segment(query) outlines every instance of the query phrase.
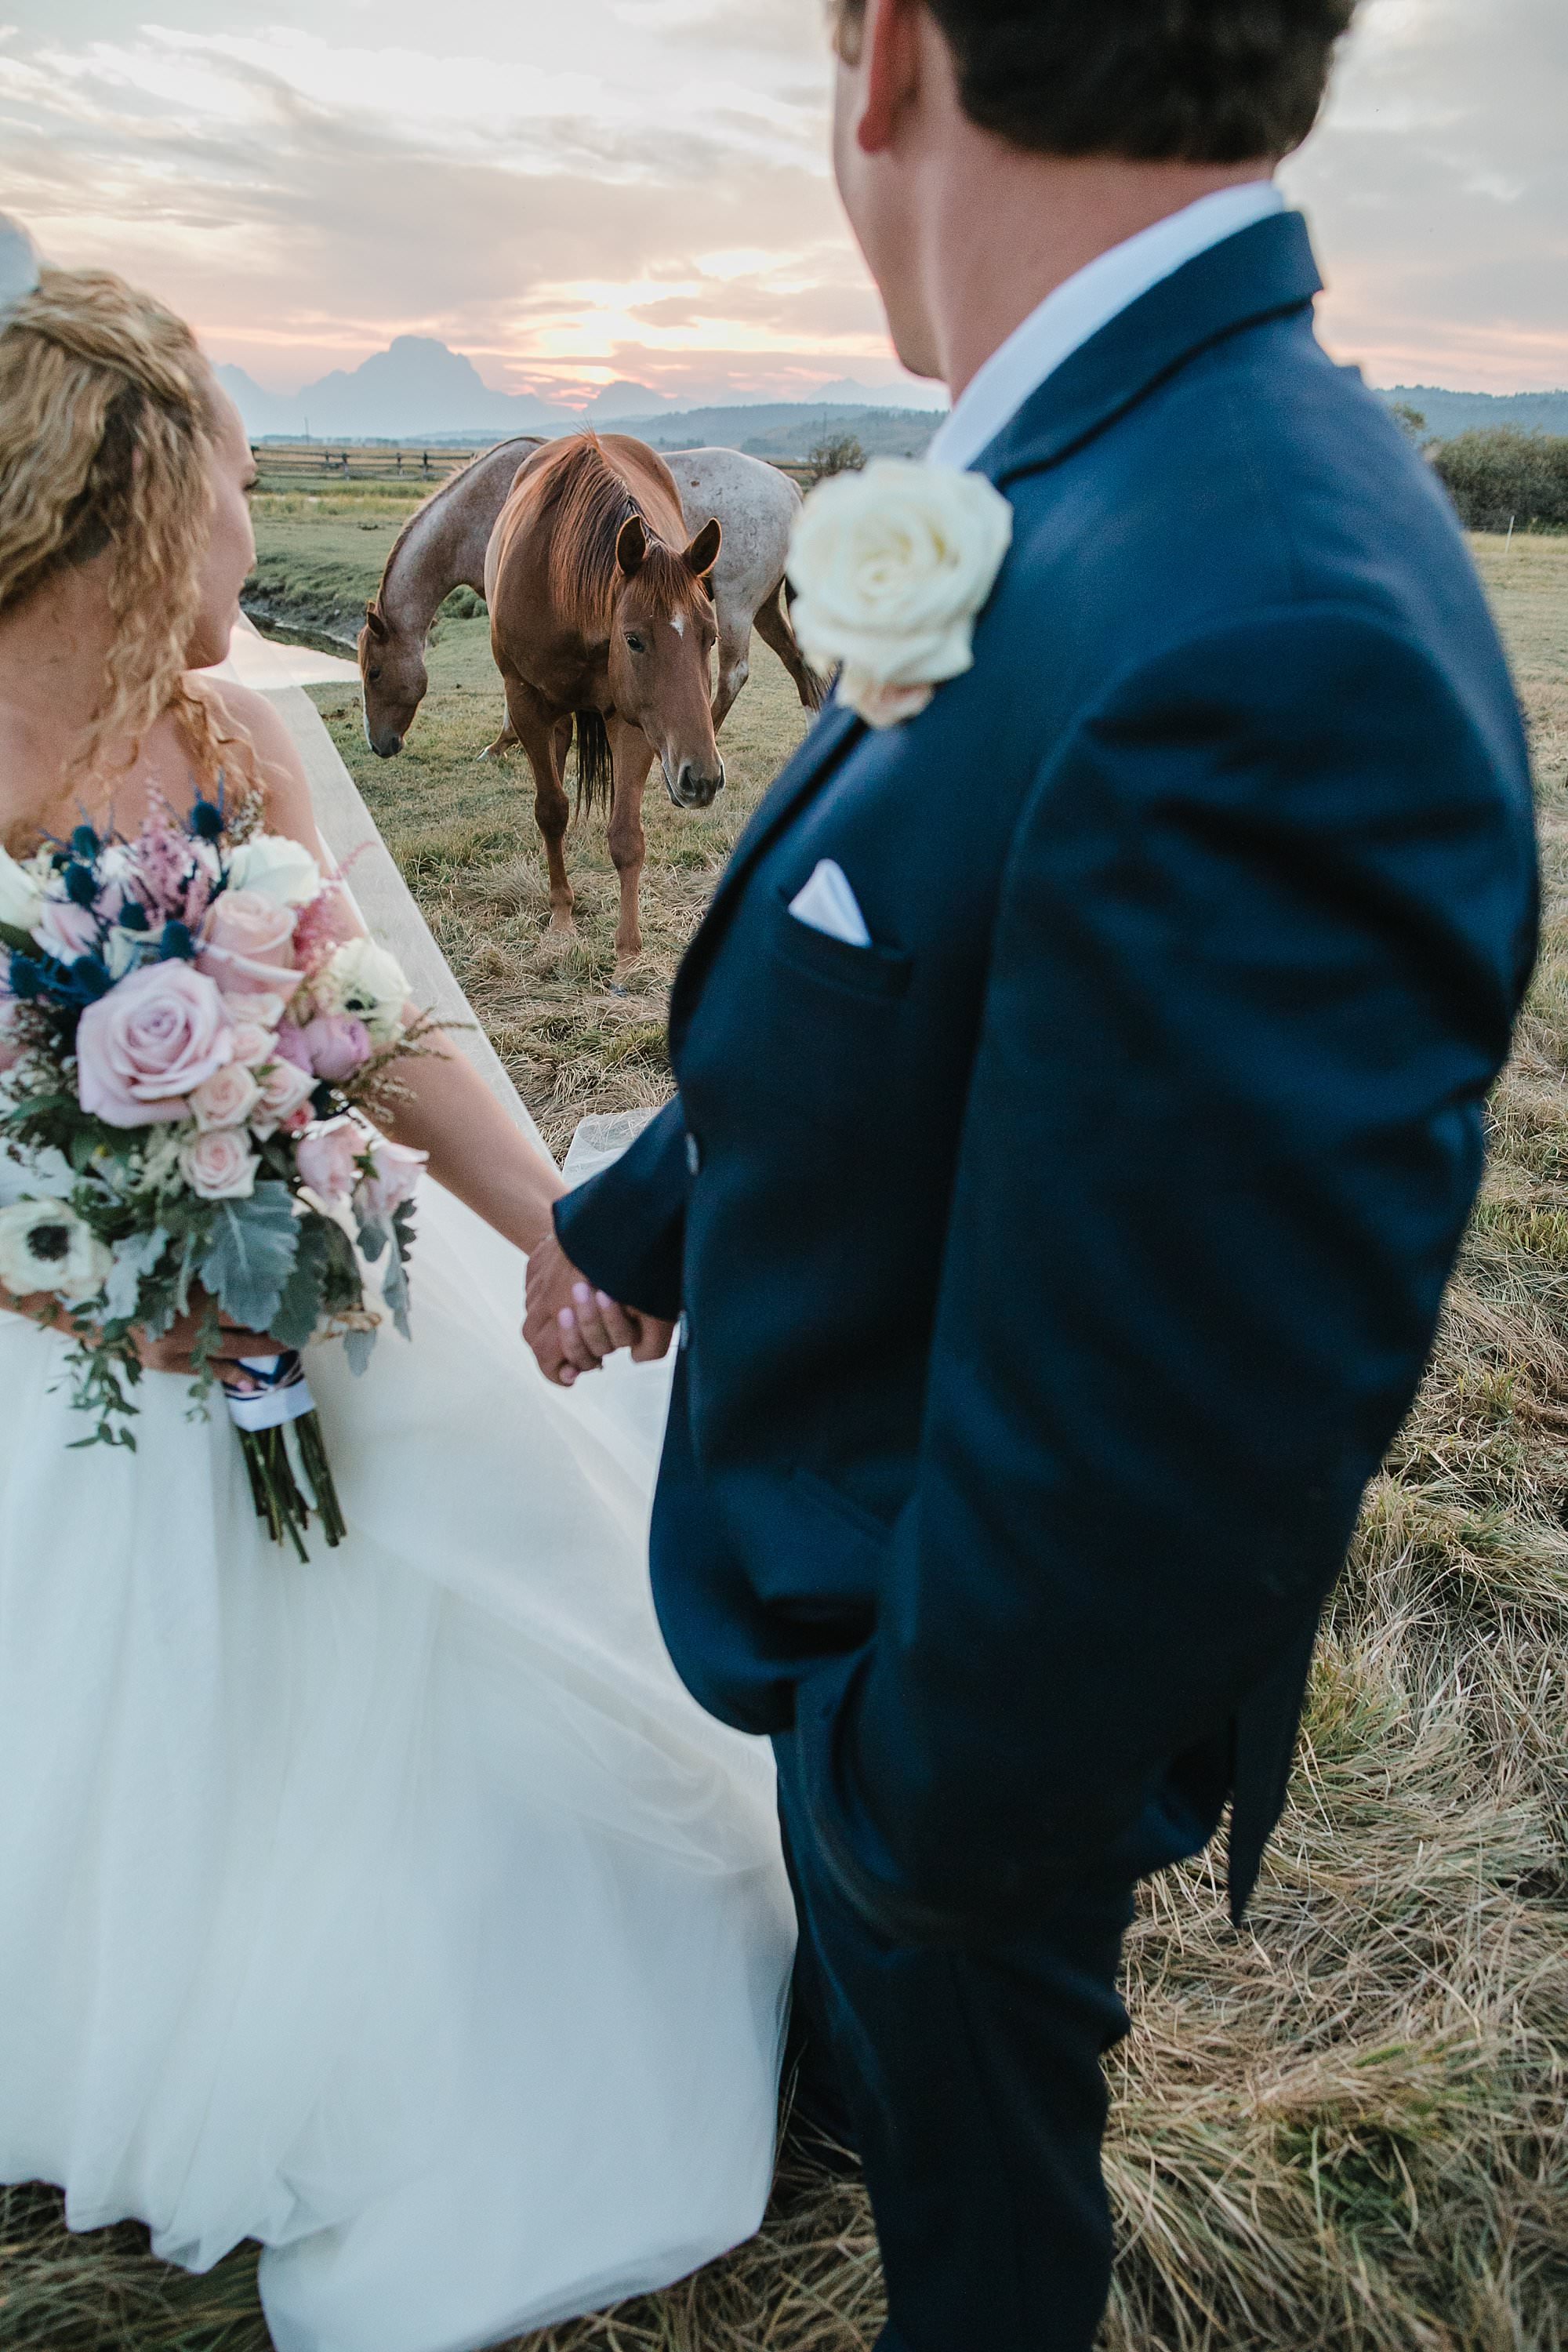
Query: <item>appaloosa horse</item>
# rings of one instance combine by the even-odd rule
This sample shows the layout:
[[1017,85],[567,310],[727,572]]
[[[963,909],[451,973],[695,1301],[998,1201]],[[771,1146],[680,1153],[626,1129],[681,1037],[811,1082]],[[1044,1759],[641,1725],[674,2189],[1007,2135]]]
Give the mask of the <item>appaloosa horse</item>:
[[[521,466],[542,444],[537,436],[502,441],[452,478],[412,516],[393,546],[358,642],[366,738],[378,756],[398,754],[427,688],[425,651],[430,625],[444,599],[459,585],[483,593],[485,555],[491,532]],[[724,541],[712,582],[720,639],[713,724],[719,730],[748,678],[752,626],[784,664],[806,709],[818,709],[825,689],[800,655],[784,603],[784,574],[791,530],[802,500],[795,484],[773,467],[729,448],[697,448],[669,457],[689,530],[695,532],[710,515],[721,521]],[[514,740],[507,728],[490,751],[510,751]]]
[[563,774],[574,726],[578,747],[580,803],[608,794],[608,846],[621,881],[616,954],[623,966],[640,954],[639,886],[646,848],[641,813],[646,778],[658,756],[671,802],[683,808],[709,807],[725,782],[710,704],[710,658],[718,635],[710,582],[723,541],[721,523],[710,519],[689,541],[677,487],[668,467],[647,446],[629,438],[588,433],[543,446],[521,467],[489,541],[485,571],[492,648],[505,688],[510,727],[530,760],[536,785],[535,813],[548,856],[552,932],[572,933],[574,900],[562,847],[570,811]]

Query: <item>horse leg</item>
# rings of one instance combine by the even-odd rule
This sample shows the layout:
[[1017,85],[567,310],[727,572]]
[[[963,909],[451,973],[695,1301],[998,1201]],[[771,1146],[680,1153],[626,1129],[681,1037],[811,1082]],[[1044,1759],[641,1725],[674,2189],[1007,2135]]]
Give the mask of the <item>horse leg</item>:
[[749,654],[753,623],[742,602],[739,608],[721,604],[719,611],[718,688],[712,707],[712,725],[716,735],[749,678]]
[[514,726],[509,706],[506,711],[500,734],[479,756],[480,761],[505,758],[520,745],[521,739]]
[[646,857],[646,838],[642,820],[643,793],[654,757],[653,750],[639,729],[613,720],[609,728],[613,753],[614,786],[607,845],[620,881],[620,909],[616,939],[617,970],[624,971],[637,961],[642,948],[639,910],[640,878]]
[[755,614],[755,625],[758,633],[779,658],[795,684],[803,706],[813,712],[820,709],[826,698],[826,685],[808,666],[803,657],[784,604],[784,581],[782,577]]
[[532,698],[515,690],[509,681],[509,716],[531,768],[535,782],[535,817],[544,845],[549,873],[551,914],[550,933],[567,936],[574,934],[574,895],[566,871],[563,845],[570,816],[570,804],[563,780],[566,749],[571,738],[572,719],[552,719],[532,705]]
[[503,759],[521,744],[521,739],[513,724],[509,709],[504,717],[502,728],[498,737],[479,756],[480,761]]

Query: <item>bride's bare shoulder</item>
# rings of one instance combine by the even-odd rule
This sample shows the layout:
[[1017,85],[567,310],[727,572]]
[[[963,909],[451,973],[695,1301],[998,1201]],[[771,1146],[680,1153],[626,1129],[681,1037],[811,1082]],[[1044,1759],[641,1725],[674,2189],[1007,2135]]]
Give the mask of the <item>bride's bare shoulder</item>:
[[276,764],[289,773],[304,774],[299,752],[286,723],[265,695],[234,681],[217,679],[203,672],[187,673],[184,682],[187,688],[207,705],[220,737],[247,737],[265,770]]
[[264,791],[268,825],[310,843],[314,834],[311,796],[306,772],[296,742],[282,717],[264,695],[236,682],[196,672],[186,674],[185,687],[206,704],[220,740],[237,738],[247,742],[254,753],[257,779]]

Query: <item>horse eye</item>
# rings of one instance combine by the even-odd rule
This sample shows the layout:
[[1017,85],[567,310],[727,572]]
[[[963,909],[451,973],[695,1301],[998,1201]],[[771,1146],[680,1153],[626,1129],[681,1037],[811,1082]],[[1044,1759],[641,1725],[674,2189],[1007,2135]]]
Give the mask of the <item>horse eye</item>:
[[374,667],[368,672],[368,681],[373,684],[378,683],[382,676],[382,669],[378,667]]
[[641,655],[647,651],[646,640],[640,635],[634,633],[628,633],[625,640],[631,653]]

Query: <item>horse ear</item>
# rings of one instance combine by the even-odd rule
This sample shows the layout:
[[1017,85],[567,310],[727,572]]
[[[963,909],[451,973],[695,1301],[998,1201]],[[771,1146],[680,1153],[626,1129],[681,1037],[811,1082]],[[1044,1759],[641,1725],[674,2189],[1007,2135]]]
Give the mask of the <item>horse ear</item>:
[[700,579],[706,580],[717,562],[722,543],[722,528],[719,519],[711,519],[698,534],[685,551],[683,560],[689,570]]
[[616,556],[620,570],[627,579],[635,577],[646,561],[648,550],[647,533],[640,518],[633,515],[626,520],[621,529],[616,543]]
[[372,601],[366,604],[365,611],[366,622],[371,636],[377,641],[384,641],[390,634],[375,603]]

